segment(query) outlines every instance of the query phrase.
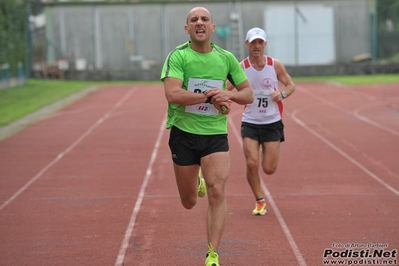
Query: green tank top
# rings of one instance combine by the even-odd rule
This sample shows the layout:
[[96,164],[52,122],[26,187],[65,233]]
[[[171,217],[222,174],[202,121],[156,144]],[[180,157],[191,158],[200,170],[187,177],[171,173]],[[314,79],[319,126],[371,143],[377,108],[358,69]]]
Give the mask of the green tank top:
[[[243,70],[238,61],[232,53],[223,49],[212,43],[212,51],[208,53],[199,53],[191,49],[189,41],[180,45],[170,52],[164,63],[161,75],[162,82],[165,78],[170,77],[180,79],[183,83],[182,88],[191,91],[198,93],[202,93],[208,89],[216,87],[225,90],[225,82],[227,78],[234,86],[243,83],[247,78]],[[201,135],[206,135],[227,134],[227,115],[220,114],[214,106],[206,103],[188,106],[184,106],[172,103],[168,103],[167,121],[166,128],[170,129],[173,125],[186,132]]]

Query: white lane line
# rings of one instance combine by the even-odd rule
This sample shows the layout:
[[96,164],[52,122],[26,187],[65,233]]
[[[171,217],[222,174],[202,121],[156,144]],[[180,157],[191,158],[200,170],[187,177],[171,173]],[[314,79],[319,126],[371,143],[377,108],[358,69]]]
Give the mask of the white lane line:
[[336,146],[314,130],[296,116],[299,112],[303,110],[305,108],[299,108],[291,113],[290,117],[298,124],[304,128],[313,135],[320,139],[320,140],[326,144],[331,148],[340,154],[363,171],[375,180],[391,191],[396,195],[399,196],[399,191],[394,188],[388,184],[376,175],[370,171],[360,163],[343,151]]
[[399,132],[395,130],[380,124],[379,123],[368,118],[362,115],[360,115],[360,111],[371,108],[376,105],[380,105],[382,104],[378,102],[376,103],[370,103],[359,107],[354,110],[354,114],[358,119],[375,126],[376,127],[386,131],[389,132],[394,135],[399,136]]
[[[268,189],[264,183],[262,177],[261,179],[261,185],[266,197],[274,212],[285,235],[294,254],[298,262],[299,266],[305,266],[307,265],[289,229],[284,220],[282,215],[273,199],[273,198]],[[236,128],[236,127],[231,116],[235,116],[237,112],[233,112],[233,113],[229,115],[229,123],[237,140],[240,144],[242,147],[242,140],[241,135]]]
[[125,255],[129,244],[129,240],[131,237],[135,224],[138,212],[139,212],[145,193],[146,188],[150,177],[152,173],[153,164],[154,164],[165,128],[166,122],[166,114],[160,126],[160,128],[157,140],[156,141],[149,164],[147,168],[145,177],[141,186],[140,191],[138,196],[127,228],[125,234],[124,239],[120,248],[118,256],[114,266],[124,266],[124,261]]
[[261,185],[264,192],[278,220],[287,239],[290,245],[292,250],[294,253],[299,265],[301,266],[305,266],[307,265],[291,233],[283,218],[283,217],[278,208],[272,196],[263,181],[263,179],[261,179]]
[[31,185],[36,181],[50,168],[60,160],[75,147],[96,128],[110,116],[113,111],[119,107],[132,95],[136,88],[132,88],[106,113],[98,120],[83,134],[74,142],[69,147],[59,154],[48,164],[43,168],[32,178],[14,194],[0,206],[0,211],[18,197],[22,193]]
[[385,104],[387,104],[386,103],[379,101],[374,97],[370,97],[366,99],[377,101],[379,102],[374,102],[363,105],[355,109],[354,111],[348,110],[320,96],[314,94],[304,87],[302,86],[297,86],[297,87],[300,91],[317,100],[336,109],[349,115],[351,115],[364,122],[374,126],[382,130],[384,130],[394,135],[399,136],[399,132],[395,130],[385,126],[377,122],[367,118],[359,114],[359,111],[368,108],[370,108],[370,105]]

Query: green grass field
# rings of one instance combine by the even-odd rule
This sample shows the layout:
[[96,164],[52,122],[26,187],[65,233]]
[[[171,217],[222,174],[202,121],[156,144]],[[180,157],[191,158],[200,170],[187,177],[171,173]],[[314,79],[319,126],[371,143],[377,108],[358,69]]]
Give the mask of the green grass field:
[[399,83],[399,74],[388,74],[384,75],[369,75],[347,76],[330,76],[308,77],[293,77],[294,82],[310,82],[317,81],[328,82],[332,82],[339,83],[345,85],[352,85],[375,84],[398,83]]
[[24,85],[0,90],[0,126],[4,126],[27,115],[37,110],[58,100],[68,96],[80,90],[88,87],[93,84],[86,82],[71,82],[63,81],[63,82],[48,80],[28,80]]
[[73,94],[81,90],[95,85],[100,86],[108,84],[131,84],[133,83],[121,82],[95,82],[73,81],[43,80],[28,79],[24,85],[0,90],[0,127],[5,126],[21,118],[46,106]]
[[[74,81],[42,80],[30,79],[22,86],[14,87],[0,90],[0,127],[5,126],[29,114],[38,110],[43,107],[68,96],[78,91],[94,85],[98,86],[110,84],[140,84],[157,83],[162,84],[158,81],[148,82],[93,82]],[[294,82],[310,82],[314,81],[323,82],[331,82],[340,83],[345,85],[368,84],[399,83],[399,75],[378,75],[356,76],[336,76],[314,77],[309,77],[293,78]]]

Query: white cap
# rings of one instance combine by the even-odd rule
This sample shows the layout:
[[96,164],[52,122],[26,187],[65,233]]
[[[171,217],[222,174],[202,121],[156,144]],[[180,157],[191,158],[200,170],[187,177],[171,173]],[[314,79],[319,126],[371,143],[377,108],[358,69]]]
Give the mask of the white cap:
[[256,39],[261,39],[266,42],[267,39],[265,31],[263,29],[255,27],[255,28],[250,29],[247,33],[246,38],[245,40],[251,42]]

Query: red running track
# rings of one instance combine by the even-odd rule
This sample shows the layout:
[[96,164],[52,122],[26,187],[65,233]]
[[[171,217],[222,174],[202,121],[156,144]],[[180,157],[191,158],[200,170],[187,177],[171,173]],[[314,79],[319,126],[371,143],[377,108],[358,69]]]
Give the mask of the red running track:
[[[94,265],[98,266],[119,265],[160,266],[175,265],[203,265],[206,251],[205,222],[206,198],[200,198],[194,210],[186,211],[179,202],[167,141],[169,132],[164,129],[166,102],[161,85],[104,87],[12,136],[0,142],[0,265]],[[333,255],[343,263],[355,265],[362,259],[370,265],[383,261],[397,263],[396,251],[399,247],[399,103],[398,84],[379,86],[353,86],[349,87],[320,83],[298,83],[298,89],[285,103],[284,117],[286,140],[282,145],[281,157],[278,172],[272,176],[262,174],[264,190],[268,205],[268,213],[261,218],[250,215],[255,201],[246,181],[244,159],[241,149],[240,126],[241,106],[235,105],[229,116],[229,135],[231,154],[231,175],[227,186],[228,218],[224,236],[219,251],[221,265],[298,265],[303,266],[330,265]],[[354,257],[356,252],[369,255],[376,249],[385,251],[385,257]],[[352,251],[349,257],[344,257],[345,245]],[[323,258],[324,252],[330,252],[329,256]]]

